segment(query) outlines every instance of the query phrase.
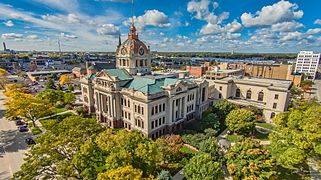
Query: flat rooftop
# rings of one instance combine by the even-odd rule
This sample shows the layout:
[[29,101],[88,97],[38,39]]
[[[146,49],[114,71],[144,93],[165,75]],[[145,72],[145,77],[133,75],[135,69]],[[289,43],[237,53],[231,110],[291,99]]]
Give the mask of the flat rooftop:
[[216,81],[231,81],[244,83],[253,84],[263,85],[267,86],[271,86],[284,89],[288,89],[291,87],[292,83],[292,81],[290,80],[270,79],[268,78],[260,78],[244,76],[229,76]]
[[218,70],[214,70],[208,71],[206,72],[217,73],[230,73],[243,71],[243,69],[237,69],[233,70],[229,69],[224,70],[220,69]]
[[53,70],[51,71],[43,71],[29,72],[25,73],[28,75],[33,75],[31,76],[37,75],[52,74],[67,73],[71,73],[71,71],[65,70]]

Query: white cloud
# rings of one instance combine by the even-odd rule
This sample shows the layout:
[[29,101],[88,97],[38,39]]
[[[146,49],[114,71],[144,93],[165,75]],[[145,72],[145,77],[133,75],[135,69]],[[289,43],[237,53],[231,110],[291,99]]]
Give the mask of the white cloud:
[[282,36],[280,40],[281,42],[284,41],[299,41],[303,39],[304,38],[304,34],[300,32],[296,31],[294,32],[282,33],[281,36]]
[[319,34],[321,33],[321,28],[316,28],[312,29],[309,29],[307,32],[308,35],[312,35]]
[[274,24],[271,26],[272,31],[279,32],[285,32],[294,31],[299,28],[304,27],[304,25],[300,23],[293,21],[289,22],[285,22]]
[[3,35],[2,33],[2,37],[1,35],[2,39],[10,39],[19,40],[23,38],[23,35],[22,34],[10,33],[4,33]]
[[49,7],[61,10],[68,12],[77,12],[79,7],[79,4],[77,0],[32,0],[38,3],[44,4],[45,5]]
[[225,27],[226,31],[232,33],[238,32],[242,29],[242,25],[238,22],[237,21],[237,20],[232,21],[234,22],[228,23]]
[[[169,22],[168,16],[164,13],[160,11],[156,10],[147,10],[144,15],[136,17],[136,16],[134,17],[135,25],[138,27],[136,28],[142,29],[146,26],[165,27],[169,27],[171,24]],[[130,17],[127,21],[123,22],[124,25],[128,26],[132,21]]]
[[321,25],[321,19],[316,19],[314,22],[314,24],[316,24]]
[[25,37],[27,38],[25,39],[30,40],[35,40],[39,39],[38,35],[29,35]]
[[213,8],[215,9],[219,7],[219,3],[217,2],[213,2]]
[[165,33],[161,32],[158,34],[161,36],[165,36]]
[[7,26],[10,27],[14,26],[14,23],[10,20],[6,22],[3,23]]
[[68,22],[72,24],[80,23],[81,21],[79,17],[77,15],[73,14],[68,14],[67,18],[67,22]]
[[67,41],[79,38],[77,36],[63,33],[60,33],[60,38],[66,40]]
[[118,27],[112,24],[104,24],[100,27],[96,29],[98,30],[96,30],[99,35],[118,35],[120,34],[119,29]]
[[200,33],[205,35],[212,34],[219,34],[224,32],[224,28],[223,28],[220,26],[216,24],[214,24],[208,23],[208,24],[202,27],[200,31]]
[[190,26],[190,22],[186,21],[185,23],[185,27],[186,27]]
[[297,4],[289,3],[291,2],[287,1],[282,0],[270,6],[264,6],[261,10],[256,12],[255,14],[247,13],[242,14],[241,19],[244,26],[249,27],[263,26],[272,25],[278,23],[289,21],[302,18],[303,14],[304,14],[302,10],[295,11],[299,8]]

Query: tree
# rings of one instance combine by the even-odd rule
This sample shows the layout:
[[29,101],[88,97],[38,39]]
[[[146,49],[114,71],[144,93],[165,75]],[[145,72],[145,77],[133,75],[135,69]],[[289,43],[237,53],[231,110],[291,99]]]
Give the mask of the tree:
[[143,179],[142,177],[143,173],[141,170],[134,168],[131,166],[126,166],[124,167],[120,167],[114,170],[112,170],[106,173],[103,173],[99,174],[98,179],[99,180],[104,180],[108,179],[113,180],[139,180]]
[[201,152],[210,154],[212,158],[216,161],[221,162],[223,161],[223,157],[219,146],[217,141],[216,138],[212,137],[201,142],[200,145],[199,151]]
[[21,117],[29,121],[32,121],[34,127],[36,126],[35,121],[40,118],[50,114],[53,112],[53,107],[45,101],[44,101],[40,99],[36,98],[29,94],[20,93],[16,93],[15,95],[10,98],[6,100],[5,104],[7,107],[6,116],[7,118],[11,119],[15,117]]
[[4,89],[5,89],[5,90],[4,94],[8,97],[14,96],[15,93],[28,93],[29,91],[26,87],[21,84],[17,84],[16,83],[12,84],[7,84]]
[[190,160],[186,166],[184,168],[184,176],[188,179],[200,179],[213,180],[224,179],[224,174],[222,170],[221,164],[218,162],[214,161],[210,154],[204,153],[200,153],[191,158]]
[[73,74],[64,74],[60,76],[59,81],[60,85],[63,85],[67,84],[68,85],[72,83],[75,78]]
[[62,91],[51,89],[46,89],[44,90],[37,95],[37,98],[41,99],[45,101],[47,101],[52,104],[54,105],[59,101],[64,101],[64,93]]
[[172,180],[172,177],[169,171],[163,170],[158,174],[157,179],[160,180]]
[[276,174],[276,166],[275,161],[272,156],[270,152],[261,145],[260,145],[259,141],[247,138],[241,142],[237,143],[229,149],[225,156],[227,160],[227,168],[231,176],[235,179],[271,179],[275,178]]
[[321,157],[321,143],[320,139],[321,135],[321,107],[319,103],[312,101],[297,102],[289,111],[278,115],[272,120],[278,125],[275,130],[269,137],[272,142],[271,145],[271,149],[276,158],[278,163],[285,168],[295,170],[299,170],[303,173],[303,166],[307,163],[309,158],[313,158],[317,159],[317,163],[321,163],[320,159]]
[[212,128],[217,131],[221,130],[220,129],[220,123],[219,119],[216,114],[212,113],[209,114],[203,118],[202,118],[201,122],[202,126],[205,126],[202,128]]
[[160,153],[161,151],[163,156],[163,158],[165,161],[170,162],[177,161],[177,160],[182,158],[183,154],[182,155],[181,149],[183,145],[184,144],[182,139],[181,136],[177,135],[166,135],[156,140],[156,144],[158,145]]
[[301,83],[301,87],[308,86],[310,87],[314,84],[313,81],[307,80],[303,80]]
[[226,122],[227,126],[229,129],[230,130],[237,133],[245,134],[252,131],[253,130],[255,126],[255,122],[256,118],[254,114],[250,111],[245,109],[235,109],[237,110],[233,110],[227,115]]
[[220,119],[225,119],[228,114],[233,110],[237,108],[235,105],[226,100],[221,100],[223,101],[220,101],[214,104],[212,108],[212,112],[216,114]]
[[63,99],[64,103],[67,104],[71,105],[75,103],[76,98],[74,94],[71,92],[66,92],[65,94],[64,92]]
[[10,75],[9,74],[5,69],[0,68],[0,88],[4,88],[4,87],[6,83],[6,76]]
[[104,130],[96,121],[95,119],[82,118],[78,116],[71,116],[58,123],[57,123],[49,129],[37,139],[37,146],[33,146],[29,151],[26,158],[26,162],[21,166],[21,170],[14,175],[18,179],[35,179],[38,177],[45,177],[48,179],[95,179],[99,170],[103,168],[105,157],[104,151],[103,151],[96,145],[94,140],[97,135]]
[[53,80],[54,79],[49,78],[48,79],[45,85],[45,89],[51,89],[55,90],[56,88],[56,86]]

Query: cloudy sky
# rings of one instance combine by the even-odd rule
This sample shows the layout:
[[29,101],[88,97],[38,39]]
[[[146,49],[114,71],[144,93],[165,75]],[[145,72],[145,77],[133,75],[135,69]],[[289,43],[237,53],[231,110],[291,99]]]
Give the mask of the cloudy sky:
[[[321,51],[321,1],[315,0],[219,0],[215,1],[209,0],[135,0],[134,13],[135,24],[139,32],[140,39],[150,46],[153,51],[203,51],[220,52],[224,51],[251,52],[296,52],[300,50],[308,50]],[[8,48],[19,50],[58,50],[58,38],[63,51],[115,51],[118,41],[118,34],[127,39],[128,27],[131,21],[131,0],[0,0],[0,40],[7,43]]]

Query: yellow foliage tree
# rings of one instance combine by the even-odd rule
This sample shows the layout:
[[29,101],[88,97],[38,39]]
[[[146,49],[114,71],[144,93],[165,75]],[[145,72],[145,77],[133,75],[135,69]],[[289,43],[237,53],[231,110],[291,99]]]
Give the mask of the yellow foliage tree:
[[8,97],[10,97],[14,96],[15,93],[27,93],[28,91],[28,89],[24,86],[20,84],[14,83],[12,84],[7,84],[4,89],[5,89],[5,90],[4,94]]
[[54,109],[52,105],[46,101],[37,98],[30,94],[20,93],[21,92],[16,92],[12,94],[12,96],[5,101],[5,105],[7,108],[6,114],[5,114],[7,118],[12,119],[16,117],[20,117],[28,121],[32,121],[33,125],[36,126],[35,121],[40,118],[45,116],[48,115],[52,114],[53,110]]
[[2,87],[3,89],[6,83],[6,76],[10,75],[9,74],[5,69],[0,68],[0,90]]
[[110,171],[106,173],[101,173],[98,175],[98,179],[101,180],[135,180],[139,180],[143,179],[142,177],[143,173],[141,170],[133,168],[132,166],[124,166],[126,167],[121,167]]
[[69,84],[73,83],[72,82],[75,78],[73,74],[64,74],[60,76],[59,83],[62,85]]

